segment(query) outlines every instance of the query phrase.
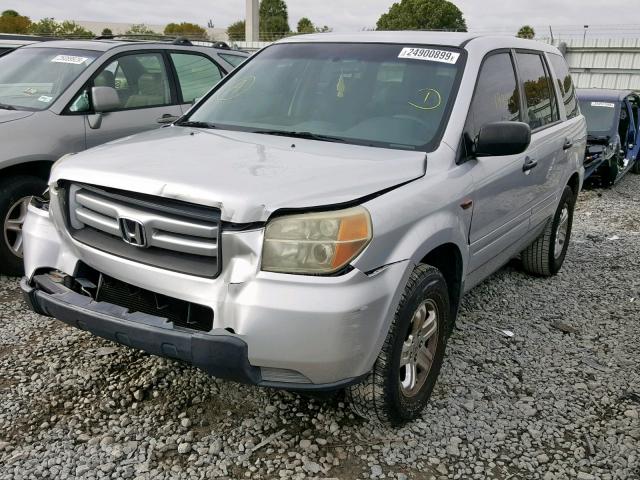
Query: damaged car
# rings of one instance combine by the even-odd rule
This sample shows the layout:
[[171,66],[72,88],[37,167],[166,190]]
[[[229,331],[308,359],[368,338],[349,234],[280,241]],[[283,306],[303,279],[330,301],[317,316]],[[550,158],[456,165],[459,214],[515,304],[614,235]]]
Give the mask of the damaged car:
[[462,295],[518,255],[526,272],[541,277],[555,275],[562,267],[570,241],[575,200],[582,186],[586,125],[578,109],[570,105],[574,89],[564,59],[554,46],[516,38],[428,32],[374,32],[354,34],[322,34],[287,38],[270,45],[239,66],[180,119],[168,127],[118,140],[59,160],[50,173],[48,198],[33,198],[24,226],[25,274],[20,287],[33,310],[121,344],[193,364],[214,376],[254,385],[313,392],[345,389],[355,412],[372,419],[397,424],[419,417],[436,383]]
[[626,90],[591,89],[578,89],[577,93],[581,110],[587,121],[588,141],[585,157],[585,178],[599,179],[601,185],[610,186],[617,182],[628,172],[640,173],[640,125],[637,111],[640,107],[640,96],[632,91]]

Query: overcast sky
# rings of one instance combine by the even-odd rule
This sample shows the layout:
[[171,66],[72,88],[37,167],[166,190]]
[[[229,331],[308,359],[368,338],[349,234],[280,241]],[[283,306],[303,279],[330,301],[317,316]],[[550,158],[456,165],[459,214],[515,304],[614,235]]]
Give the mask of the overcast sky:
[[[245,0],[4,0],[0,0],[0,11],[11,8],[36,20],[45,17],[54,17],[59,20],[65,19],[156,24],[165,24],[172,21],[191,21],[205,26],[210,18],[216,27],[224,27],[236,20],[244,18]],[[550,25],[568,31],[568,25],[579,27],[575,33],[580,33],[583,24],[598,25],[620,23],[637,26],[635,30],[640,31],[640,8],[629,8],[636,0],[455,0],[455,4],[462,10],[470,30],[483,33],[490,30],[511,31],[526,23],[539,27]],[[293,29],[301,16],[308,16],[317,25],[328,25],[336,31],[353,31],[374,27],[379,16],[387,10],[394,0],[288,0],[289,22]]]

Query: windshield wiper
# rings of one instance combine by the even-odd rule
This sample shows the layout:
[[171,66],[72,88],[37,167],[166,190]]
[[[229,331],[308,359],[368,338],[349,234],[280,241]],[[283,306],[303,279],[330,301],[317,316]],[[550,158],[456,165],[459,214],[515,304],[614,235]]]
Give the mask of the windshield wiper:
[[200,128],[213,129],[217,128],[215,124],[207,122],[197,121],[182,121],[184,122],[179,122],[175,124],[179,126],[189,127]]
[[269,135],[282,136],[314,140],[332,142],[337,142],[344,143],[347,141],[342,138],[319,134],[303,131],[290,131],[268,130],[259,130],[251,132],[254,133]]
[[11,110],[16,110],[16,108],[14,106],[6,104],[0,104],[0,109]]

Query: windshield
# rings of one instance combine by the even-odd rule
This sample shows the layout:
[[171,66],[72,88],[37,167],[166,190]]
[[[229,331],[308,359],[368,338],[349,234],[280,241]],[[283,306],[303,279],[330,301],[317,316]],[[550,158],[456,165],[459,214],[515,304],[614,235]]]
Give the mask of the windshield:
[[0,58],[0,106],[26,110],[46,110],[86,68],[99,56],[100,52],[80,50],[45,48],[18,49],[9,55]]
[[269,134],[295,134],[309,138],[403,149],[431,150],[435,145],[446,120],[463,59],[457,49],[446,47],[431,48],[384,44],[349,44],[312,43],[306,44],[282,44],[269,47],[247,62],[186,119],[194,125],[259,132]]
[[616,113],[616,103],[604,101],[580,100],[580,110],[585,117],[587,122],[587,129],[589,134],[593,136],[598,136],[611,135],[611,132],[617,130]]

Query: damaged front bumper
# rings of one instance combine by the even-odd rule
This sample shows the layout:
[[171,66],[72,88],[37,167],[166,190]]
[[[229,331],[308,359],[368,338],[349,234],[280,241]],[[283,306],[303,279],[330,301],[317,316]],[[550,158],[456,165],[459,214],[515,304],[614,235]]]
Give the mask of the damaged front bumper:
[[[31,206],[24,227],[26,276],[21,283],[26,299],[36,312],[54,317],[68,324],[107,339],[154,354],[178,359],[194,365],[214,376],[251,384],[298,390],[330,390],[357,382],[370,371],[384,340],[403,285],[410,271],[408,261],[388,265],[369,275],[356,269],[338,277],[318,277],[269,273],[258,270],[262,231],[222,233],[223,251],[232,258],[226,258],[221,275],[214,279],[204,279],[133,262],[78,243],[46,212]],[[125,306],[96,299],[60,280],[66,276],[74,280],[83,266],[136,288],[211,309],[213,316],[210,330],[200,332],[175,323],[160,315],[150,315]]]

